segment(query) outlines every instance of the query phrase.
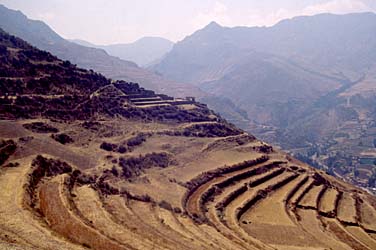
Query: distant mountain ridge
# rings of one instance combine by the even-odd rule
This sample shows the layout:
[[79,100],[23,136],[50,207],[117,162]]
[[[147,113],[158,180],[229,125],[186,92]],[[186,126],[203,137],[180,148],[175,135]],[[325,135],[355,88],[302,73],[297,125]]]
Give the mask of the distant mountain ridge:
[[[139,82],[141,86],[154,91],[176,97],[194,96],[200,100],[209,95],[197,87],[189,84],[179,83],[163,77],[148,70],[139,67],[134,63],[129,61],[125,61],[116,57],[108,55],[105,50],[91,47],[94,45],[81,40],[86,46],[81,45],[65,40],[44,23],[40,21],[31,20],[19,11],[11,10],[0,4],[0,28],[11,34],[18,36],[33,45],[40,49],[48,51],[62,59],[67,60],[83,68],[92,69],[104,75],[109,78],[134,82]],[[232,121],[239,125],[249,123],[244,121],[244,112],[232,104],[226,110],[230,119],[233,117],[241,117],[241,119]],[[217,98],[211,95],[209,107],[214,108],[220,107],[225,103],[232,102],[227,98]]]
[[127,60],[137,63],[140,66],[147,66],[161,59],[167,53],[172,49],[174,43],[167,39],[159,37],[143,37],[132,43],[123,44],[97,45],[83,40],[71,40],[71,41],[84,46],[89,47],[99,48],[105,50],[109,54],[113,56],[119,57],[120,59]]
[[332,170],[337,166],[346,165],[341,173],[355,183],[366,187],[369,173],[355,177],[351,173],[362,166],[361,160],[351,161],[352,157],[356,159],[362,159],[363,155],[375,155],[373,140],[376,123],[375,101],[376,97],[376,13],[355,13],[343,15],[325,14],[297,17],[282,21],[271,27],[223,27],[213,22],[177,43],[159,64],[153,66],[152,70],[164,76],[177,81],[190,83],[216,96],[229,98],[239,108],[246,111],[252,122],[246,129],[260,138],[274,144],[282,146],[286,150],[303,155],[302,159],[310,159],[310,165],[314,161],[320,166]]
[[357,81],[374,70],[376,66],[376,13],[361,13],[344,15],[322,14],[310,17],[298,17],[280,22],[272,27],[239,27],[231,28],[223,27],[213,22],[177,43],[174,47],[159,64],[153,66],[152,69],[164,76],[177,81],[187,82],[200,87],[210,93],[229,98],[242,108],[258,122],[278,123],[273,115],[273,110],[278,103],[298,102],[298,108],[333,90],[337,89],[345,83]]
[[[93,71],[80,68],[67,61],[61,60],[48,52],[39,50],[22,40],[5,32],[0,28],[0,119],[31,118],[41,117],[58,119],[66,121],[96,119],[100,117],[112,118],[117,117],[139,121],[167,121],[179,123],[183,120],[201,122],[226,122],[205,106],[192,100],[177,99],[142,88],[138,83],[131,83],[120,80],[116,81],[106,78],[102,75]],[[180,108],[187,103],[195,107],[191,109]],[[153,100],[147,104],[143,101],[139,102],[141,96],[141,100]]]
[[64,60],[68,60],[81,67],[88,69],[92,69],[103,74],[107,77],[114,79],[120,79],[128,81],[139,82],[145,87],[159,92],[175,96],[204,96],[205,94],[197,88],[188,85],[180,84],[164,78],[147,70],[141,68],[131,61],[126,61],[113,56],[108,55],[104,49],[86,47],[66,40],[60,36],[47,25],[44,22],[28,19],[22,12],[9,9],[0,4],[0,28],[9,33],[21,38],[40,49],[45,50]]
[[[174,48],[159,65],[153,68],[164,75],[180,80],[195,83],[207,81],[206,76],[196,77],[185,74],[182,62],[189,66],[188,70],[194,67],[193,75],[204,68],[209,68],[218,64],[222,65],[218,59],[225,59],[230,57],[236,60],[245,54],[253,51],[265,53],[286,58],[300,64],[310,66],[314,65],[314,69],[324,70],[328,75],[340,77],[339,67],[348,71],[349,75],[355,74],[354,79],[359,76],[359,70],[376,60],[376,53],[373,49],[376,45],[375,37],[376,23],[376,13],[361,13],[344,15],[322,14],[310,17],[299,17],[282,21],[271,27],[239,27],[231,28],[223,27],[214,22],[177,43]],[[360,55],[365,56],[363,61],[353,61]],[[174,70],[169,69],[174,66]]]

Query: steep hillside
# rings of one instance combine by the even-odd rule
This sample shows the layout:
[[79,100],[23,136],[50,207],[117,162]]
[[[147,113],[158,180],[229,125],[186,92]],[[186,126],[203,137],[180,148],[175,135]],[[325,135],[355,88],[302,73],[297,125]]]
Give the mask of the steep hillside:
[[165,54],[169,52],[172,48],[174,43],[166,39],[158,37],[143,37],[132,43],[126,44],[97,45],[92,44],[85,41],[79,40],[72,40],[72,42],[88,47],[92,47],[104,49],[109,55],[115,56],[121,58],[119,59],[128,60],[136,63],[142,67],[147,66],[156,62],[162,59]]
[[176,99],[140,88],[137,84],[110,80],[97,73],[81,69],[33,47],[21,40],[0,30],[0,139],[0,249],[55,249],[97,249],[121,250],[130,249],[239,249],[250,250],[321,249],[372,250],[376,245],[376,198],[366,192],[310,167],[231,125],[203,105],[191,99]]
[[[135,83],[129,83],[122,81],[112,81],[97,73],[78,68],[67,61],[62,61],[47,52],[41,51],[16,38],[1,31],[2,52],[0,69],[1,75],[0,89],[1,103],[1,114],[5,119],[24,118],[31,118],[41,116],[60,119],[86,119],[104,116],[114,117],[119,116],[150,120],[155,119],[177,121],[181,121],[185,119],[192,119],[196,121],[213,121],[219,119],[202,104],[197,104],[193,101],[182,99],[175,99],[165,95],[156,95],[152,90],[146,90]],[[183,105],[190,105],[193,107],[185,109]],[[179,111],[180,103],[183,108]]]
[[[183,98],[187,96],[193,96],[199,99],[206,98],[210,98],[210,108],[221,106],[225,103],[231,103],[231,106],[226,108],[229,118],[234,117],[242,117],[244,112],[242,111],[227,98],[219,98],[202,91],[197,87],[191,85],[175,82],[162,77],[147,70],[141,68],[131,62],[122,60],[114,56],[110,56],[102,49],[92,48],[96,46],[89,44],[85,44],[89,46],[83,46],[67,41],[62,38],[52,30],[44,22],[30,20],[20,12],[9,10],[0,4],[0,28],[2,27],[8,32],[22,38],[38,48],[48,51],[62,59],[68,60],[81,67],[88,69],[92,69],[114,79],[124,80],[132,82],[138,82],[144,87],[161,93]],[[244,124],[243,118],[234,120],[235,124],[240,125]],[[141,41],[136,47],[143,47],[146,43]],[[142,55],[149,54],[147,51],[143,51]]]
[[360,13],[343,15],[324,14],[308,17],[298,17],[288,20],[284,20],[272,27],[241,27],[229,28],[223,27],[214,22],[175,45],[173,50],[157,65],[153,67],[155,71],[167,77],[184,82],[189,82],[214,95],[228,98],[237,106],[248,113],[252,124],[243,127],[265,140],[277,145],[299,156],[299,158],[331,172],[335,168],[345,162],[344,171],[337,171],[338,175],[364,187],[375,188],[372,171],[365,171],[361,169],[376,169],[373,164],[363,164],[363,158],[376,160],[373,143],[375,126],[374,105],[376,80],[374,72],[376,68],[376,13]]
[[0,27],[7,32],[21,38],[40,49],[45,50],[62,59],[67,60],[83,68],[92,69],[110,78],[131,81],[140,82],[143,86],[156,91],[167,94],[184,97],[193,95],[198,97],[205,95],[199,89],[188,85],[181,84],[165,79],[160,76],[139,67],[133,62],[122,60],[117,57],[110,56],[102,49],[92,48],[83,46],[67,41],[57,34],[48,26],[44,22],[31,20],[19,11],[11,10],[0,4]]

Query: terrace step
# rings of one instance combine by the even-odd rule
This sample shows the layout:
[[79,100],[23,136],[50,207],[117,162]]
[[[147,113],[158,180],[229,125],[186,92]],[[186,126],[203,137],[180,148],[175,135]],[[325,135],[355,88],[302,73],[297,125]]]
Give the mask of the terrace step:
[[[0,238],[0,241],[5,240],[6,243],[9,239],[15,246],[15,250],[18,244],[22,246],[18,249],[40,249],[45,247],[51,249],[62,250],[66,249],[81,250],[81,246],[73,243],[65,239],[52,234],[51,231],[46,228],[41,221],[38,220],[30,210],[24,209],[25,199],[26,194],[24,188],[28,183],[29,165],[30,167],[33,156],[19,160],[21,166],[14,168],[2,169],[0,176],[0,199],[1,203],[0,210],[0,229],[8,235],[7,239]],[[3,241],[0,245],[0,249],[6,249],[8,245],[2,246]]]
[[134,214],[138,217],[139,222],[147,225],[151,228],[148,230],[152,230],[160,235],[161,239],[165,244],[170,246],[170,247],[178,245],[180,249],[195,249],[195,244],[190,240],[186,237],[181,237],[177,232],[172,230],[164,225],[164,221],[159,220],[155,215],[155,207],[148,203],[135,201],[136,202],[131,202],[130,207]]
[[[285,202],[288,195],[291,190],[299,183],[306,178],[306,175],[301,175],[295,179],[271,193],[267,198],[263,200],[252,209],[244,213],[243,217],[241,219],[241,225],[245,226],[249,224],[258,223],[274,225],[296,226],[289,216],[286,211],[286,206]],[[242,223],[246,221],[246,224]]]
[[[262,190],[266,188],[271,184],[282,180],[286,177],[286,173],[281,173],[276,176],[275,173],[279,170],[275,170],[267,174],[275,177],[269,179],[263,183],[261,183],[256,187],[250,188],[245,192],[238,196],[234,197],[234,199],[224,208],[223,213],[223,218],[227,219],[224,221],[225,225],[236,232],[243,231],[239,225],[240,217],[243,215],[239,211],[240,208],[244,209],[249,200],[256,196],[259,190]],[[264,178],[262,175],[259,179]]]
[[94,190],[88,186],[83,186],[76,189],[75,195],[77,195],[74,201],[79,211],[87,220],[91,222],[94,227],[102,232],[109,237],[117,241],[132,244],[135,248],[139,249],[152,248],[154,243],[146,239],[125,227],[114,222],[112,218],[112,215],[107,212],[103,207],[99,197],[95,190]]
[[112,196],[105,197],[103,204],[105,209],[112,215],[115,222],[120,225],[127,228],[131,229],[134,233],[138,234],[143,237],[143,238],[152,242],[155,249],[174,249],[171,244],[171,242],[165,239],[163,234],[162,234],[151,225],[145,222],[138,217],[140,216],[136,214],[130,206],[130,201],[125,200],[125,198],[118,196]]
[[85,246],[89,246],[93,249],[101,249],[118,250],[133,249],[129,246],[120,244],[105,236],[93,228],[87,225],[76,215],[68,209],[69,207],[64,185],[67,175],[59,175],[42,185],[40,191],[40,209],[49,225],[51,229],[74,242],[81,244]]
[[321,199],[319,203],[319,211],[320,215],[333,218],[336,216],[336,204],[337,202],[338,192],[336,189],[332,188],[327,188]]
[[369,202],[363,199],[358,198],[357,203],[357,212],[360,224],[364,229],[366,232],[376,234],[376,212]]
[[183,199],[183,206],[189,216],[195,220],[205,220],[205,211],[202,210],[202,195],[210,189],[216,184],[221,182],[231,177],[244,172],[248,171],[249,168],[256,165],[267,161],[269,159],[266,157],[260,157],[248,162],[228,167],[221,168],[210,172],[204,173],[198,176],[187,183],[189,185],[189,189],[184,198]]
[[143,102],[155,101],[159,101],[163,100],[158,96],[154,96],[156,97],[135,98],[130,99],[130,101],[134,103]]
[[203,242],[207,242],[211,248],[218,249],[225,249],[232,250],[234,245],[233,244],[237,244],[238,248],[236,249],[247,249],[237,243],[233,238],[229,238],[222,230],[217,231],[214,227],[203,224],[195,224],[190,218],[186,217],[178,216],[177,218],[181,223],[185,225],[186,229],[191,233],[198,239]]
[[317,210],[318,206],[318,204],[317,204],[320,197],[320,192],[322,192],[325,187],[324,185],[318,185],[320,186],[313,185],[309,190],[303,197],[299,203],[296,205],[300,208],[310,209]]
[[332,219],[326,219],[326,230],[336,236],[339,240],[339,242],[342,242],[350,247],[350,249],[357,250],[373,250],[357,239],[349,232],[346,229],[341,223],[336,220]]
[[339,221],[347,225],[357,226],[358,224],[357,219],[357,215],[355,203],[355,200],[350,193],[346,192],[344,192],[339,202],[338,206],[337,217]]
[[327,226],[323,227],[323,225],[327,225],[331,221],[337,222],[335,221],[337,220],[324,217],[321,218],[317,216],[317,211],[309,209],[297,209],[296,214],[300,219],[298,224],[302,231],[307,233],[306,238],[306,245],[315,244],[319,244],[322,248],[327,249],[332,249],[351,250],[352,248],[346,244],[338,241],[335,233],[328,230]]
[[369,247],[371,249],[376,249],[376,239],[371,237],[368,233],[365,232],[362,228],[358,227],[351,226],[347,226],[346,229],[349,233],[359,240],[365,245]]

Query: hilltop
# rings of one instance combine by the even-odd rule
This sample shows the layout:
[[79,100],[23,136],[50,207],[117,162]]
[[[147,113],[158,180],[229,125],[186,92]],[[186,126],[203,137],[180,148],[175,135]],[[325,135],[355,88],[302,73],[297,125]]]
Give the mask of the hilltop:
[[20,39],[0,31],[0,94],[1,98],[0,145],[0,247],[7,249],[112,249],[247,249],[349,249],[370,250],[376,247],[376,199],[365,191],[352,186],[296,160],[228,123],[218,115],[193,99],[177,99],[142,88],[136,83],[110,80],[95,72],[81,69],[46,52],[38,50]]

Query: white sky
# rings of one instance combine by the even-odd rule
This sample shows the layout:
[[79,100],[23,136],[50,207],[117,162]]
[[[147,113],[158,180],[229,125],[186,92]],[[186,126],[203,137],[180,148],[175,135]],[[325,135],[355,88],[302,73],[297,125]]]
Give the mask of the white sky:
[[0,4],[4,4],[8,8],[20,10],[30,18],[44,21],[52,28],[63,37],[71,39],[82,39],[97,44],[125,43],[132,42],[143,36],[160,36],[175,41],[181,40],[186,36],[203,27],[213,20],[224,26],[270,26],[283,19],[289,18],[300,15],[310,15],[327,12],[340,14],[354,12],[376,11],[376,0],[0,0]]

